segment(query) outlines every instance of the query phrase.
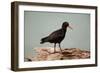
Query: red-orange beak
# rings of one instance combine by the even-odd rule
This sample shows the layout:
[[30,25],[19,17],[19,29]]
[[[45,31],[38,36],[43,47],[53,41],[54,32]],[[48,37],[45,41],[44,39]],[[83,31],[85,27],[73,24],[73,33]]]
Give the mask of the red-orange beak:
[[73,29],[71,26],[67,26],[71,29]]

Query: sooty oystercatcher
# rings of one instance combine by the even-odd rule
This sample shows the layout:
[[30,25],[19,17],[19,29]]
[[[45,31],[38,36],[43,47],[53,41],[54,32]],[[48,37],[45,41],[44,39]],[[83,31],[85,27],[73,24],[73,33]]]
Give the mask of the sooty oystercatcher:
[[40,44],[42,44],[46,42],[54,43],[54,54],[56,52],[56,48],[55,50],[56,46],[57,42],[59,45],[59,47],[61,51],[62,52],[60,44],[64,38],[67,30],[67,26],[68,27],[72,29],[72,27],[68,25],[70,24],[67,22],[63,22],[61,29],[55,31],[50,34],[49,36],[42,38]]

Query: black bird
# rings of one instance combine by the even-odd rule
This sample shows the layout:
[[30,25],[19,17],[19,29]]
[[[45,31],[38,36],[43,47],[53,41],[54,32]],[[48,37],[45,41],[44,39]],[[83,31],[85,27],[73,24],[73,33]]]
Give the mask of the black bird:
[[60,45],[65,36],[67,30],[67,26],[68,27],[72,29],[69,25],[69,23],[67,22],[63,22],[61,29],[55,31],[50,34],[49,36],[42,38],[40,44],[42,44],[46,42],[54,43],[54,54],[56,51],[55,49],[56,47],[57,42],[59,45],[59,47],[62,53],[61,46]]

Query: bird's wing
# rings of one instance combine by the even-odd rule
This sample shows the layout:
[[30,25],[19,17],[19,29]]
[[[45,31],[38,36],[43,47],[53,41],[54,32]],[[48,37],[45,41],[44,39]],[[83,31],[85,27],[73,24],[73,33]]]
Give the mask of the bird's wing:
[[55,39],[63,37],[63,34],[61,29],[55,31],[49,35],[49,40]]

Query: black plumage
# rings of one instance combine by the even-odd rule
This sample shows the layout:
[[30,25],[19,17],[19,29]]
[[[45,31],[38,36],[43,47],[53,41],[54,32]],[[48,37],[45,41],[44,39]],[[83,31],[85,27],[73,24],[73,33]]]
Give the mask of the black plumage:
[[62,52],[60,44],[65,37],[66,31],[67,31],[67,27],[68,27],[72,28],[70,27],[68,22],[64,22],[62,25],[61,29],[55,31],[50,34],[49,36],[42,38],[40,43],[42,44],[46,42],[54,43],[54,53],[56,51],[55,49],[56,47],[57,42],[59,45],[59,47],[61,51]]

